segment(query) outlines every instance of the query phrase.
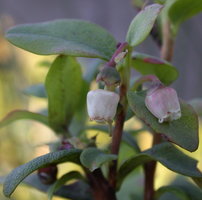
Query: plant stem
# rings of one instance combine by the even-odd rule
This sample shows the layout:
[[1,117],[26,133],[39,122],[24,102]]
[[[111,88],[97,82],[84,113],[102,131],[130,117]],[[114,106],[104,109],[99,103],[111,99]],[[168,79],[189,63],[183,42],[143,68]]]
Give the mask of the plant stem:
[[168,20],[164,22],[162,29],[163,41],[161,49],[161,58],[165,60],[170,62],[172,60],[174,47],[174,41],[171,30],[171,25],[169,21]]
[[[128,49],[128,53],[126,59],[126,66],[124,66],[121,74],[122,76],[122,82],[120,86],[120,110],[117,116],[115,123],[115,128],[114,128],[112,136],[111,153],[114,154],[118,155],[121,141],[125,118],[126,114],[127,106],[127,91],[129,83],[130,75],[130,69],[131,55],[131,51],[132,50]],[[116,186],[116,178],[117,164],[117,160],[115,161],[113,161],[110,167],[109,172],[109,180],[110,184],[114,189]]]
[[[156,161],[152,161],[145,164],[144,165],[144,175],[145,173],[144,180],[144,200],[154,200],[154,196],[155,192],[154,187],[154,179],[155,175],[156,167],[157,162]],[[160,143],[161,141],[161,135],[156,133],[153,133],[153,142],[152,146],[153,146]]]
[[108,63],[108,66],[115,67],[116,65],[115,59],[117,55],[118,57],[118,53],[119,54],[124,51],[124,50],[128,45],[128,43],[126,42],[122,43],[120,43],[120,44],[115,52]]
[[[170,62],[172,60],[174,45],[174,41],[171,30],[171,25],[169,21],[166,21],[163,25],[162,29],[163,37],[163,41],[161,49],[161,58],[165,60]],[[155,194],[154,185],[154,179],[156,168],[156,161],[152,161],[150,162],[149,162],[144,165],[145,181],[144,196],[144,200],[154,200],[154,192]],[[160,134],[154,133],[153,136],[153,146],[157,144],[161,143],[162,138]]]
[[92,189],[93,199],[98,200],[116,200],[116,197],[114,189],[110,186],[108,182],[104,177],[100,169],[97,169],[92,172],[93,173],[86,171],[86,172],[88,179]]

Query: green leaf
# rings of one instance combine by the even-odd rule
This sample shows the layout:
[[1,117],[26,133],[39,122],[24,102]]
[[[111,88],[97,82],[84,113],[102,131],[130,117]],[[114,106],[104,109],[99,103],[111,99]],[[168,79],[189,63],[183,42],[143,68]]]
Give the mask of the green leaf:
[[125,119],[125,121],[129,120],[136,115],[133,114],[135,113],[129,108],[131,107],[128,107]]
[[126,161],[119,169],[118,186],[120,186],[124,178],[138,166],[150,161],[153,160],[159,161],[160,163],[169,169],[173,171],[181,174],[186,176],[195,177],[197,178],[202,177],[202,173],[197,169],[197,161],[194,159],[186,155],[171,144],[167,142],[163,143],[155,146],[154,147],[135,156]]
[[146,39],[150,32],[151,31],[156,19],[162,8],[162,5],[157,4],[153,4],[146,7],[140,12],[138,13],[132,21],[129,27],[129,29],[127,33],[126,40],[131,46],[136,46]]
[[165,4],[166,0],[156,0],[153,2],[161,4]]
[[87,119],[86,102],[86,97],[89,90],[89,84],[85,81],[83,80],[82,84],[82,88],[80,93],[79,102],[78,107],[77,105],[76,111],[72,120],[68,128],[68,129],[72,135],[73,136],[78,137],[78,136],[83,130],[86,124]]
[[178,197],[180,198],[178,199],[185,200],[190,200],[189,196],[187,195],[185,191],[184,191],[180,188],[173,186],[164,186],[160,188],[156,191],[155,195],[156,199],[159,199],[163,194],[168,192],[173,194]]
[[166,85],[170,85],[173,82],[178,78],[178,73],[177,69],[168,62],[152,56],[146,54],[138,53],[136,52],[133,56],[132,62],[132,66],[139,72],[143,75],[147,75],[152,74],[156,75],[160,80],[162,82]]
[[[190,200],[201,200],[202,198],[202,190],[199,188],[194,184],[188,180],[181,176],[178,176],[177,179],[172,182],[171,185],[172,186],[176,187],[181,189],[189,196]],[[164,199],[165,198],[161,199],[164,200]],[[169,198],[168,200],[170,200]]]
[[37,85],[33,85],[25,89],[24,90],[23,92],[27,95],[29,95],[42,98],[46,98],[47,96],[44,84],[35,84]]
[[27,163],[18,167],[11,172],[7,177],[5,181],[3,191],[5,196],[8,197],[13,193],[16,188],[25,178],[26,177],[37,169],[49,166],[51,164],[55,164],[67,162],[73,162],[79,164],[80,164],[79,157],[81,153],[81,151],[76,149],[72,149],[70,150],[64,150],[56,152],[54,152],[38,157]]
[[201,12],[202,10],[202,1],[200,0],[175,0],[170,7],[168,13],[169,17],[171,21],[174,25],[175,26],[179,26],[182,22],[195,15]]
[[63,186],[67,181],[74,179],[81,179],[83,178],[79,172],[75,171],[72,171],[64,175],[60,178],[49,188],[48,193],[48,200],[51,200],[55,192]]
[[47,126],[49,126],[48,119],[46,116],[36,113],[31,112],[24,110],[16,110],[11,112],[7,115],[7,116],[0,121],[0,128],[1,128],[8,125],[13,122],[19,120],[25,119],[38,121],[39,122]]
[[195,99],[194,99],[188,102],[194,109],[197,114],[198,114],[198,116],[202,117],[202,98],[197,98]]
[[141,151],[139,146],[137,142],[133,137],[133,136],[126,132],[124,132],[122,137],[122,141],[131,147],[138,153]]
[[[89,185],[83,181],[77,181],[72,184],[64,185],[66,186],[62,186],[53,194],[56,196],[70,199],[79,200],[91,200],[92,198]],[[40,180],[37,174],[35,173],[36,174],[32,174],[25,178],[22,182],[25,186],[29,186],[37,189],[45,193],[47,193],[51,185],[44,185]],[[3,177],[2,179],[0,176],[0,184],[4,182],[5,178]],[[79,194],[78,192],[79,190]]]
[[55,195],[58,196],[62,196],[62,195],[69,199],[78,200],[93,200],[92,195],[91,189],[88,184],[83,181],[78,181],[74,183],[63,187],[57,191]]
[[98,168],[103,164],[110,161],[118,159],[116,155],[108,154],[107,154],[96,148],[91,147],[93,148],[88,148],[86,149],[81,153],[80,160],[83,166],[90,169],[92,171],[93,171]]
[[51,55],[60,54],[81,57],[96,57],[104,59],[109,60],[116,48],[116,42],[114,38],[106,30],[99,26],[86,21],[70,19],[65,19],[63,20],[59,20],[47,22],[32,24],[20,25],[12,28],[7,32],[6,37],[10,42],[16,46],[36,54],[43,55]]
[[156,133],[159,133],[165,135],[168,140],[176,144],[189,151],[195,151],[198,147],[199,142],[198,135],[198,130],[199,126],[198,122],[198,118],[191,106],[182,101],[180,102],[182,115],[180,119],[169,122],[159,123],[157,118],[152,115],[145,105],[145,98],[146,92],[144,91],[142,92],[129,92],[128,94],[128,98],[129,104],[131,108],[139,119],[140,119]]
[[82,87],[82,75],[80,66],[75,58],[66,56],[58,56],[52,65],[47,75],[45,84],[48,96],[49,121],[51,125],[56,132],[62,132],[66,131],[69,124],[76,109],[80,102],[80,94]]

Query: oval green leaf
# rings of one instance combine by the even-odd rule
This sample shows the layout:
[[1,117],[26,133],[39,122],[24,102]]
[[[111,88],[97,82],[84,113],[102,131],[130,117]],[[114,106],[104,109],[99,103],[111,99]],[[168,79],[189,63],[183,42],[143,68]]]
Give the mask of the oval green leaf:
[[76,109],[79,104],[80,98],[80,94],[82,87],[83,80],[82,79],[81,67],[74,57],[64,56],[58,56],[53,63],[47,75],[45,84],[48,97],[49,121],[52,128],[57,132],[62,132],[66,131],[69,124]]
[[59,178],[49,189],[48,192],[48,200],[52,200],[54,193],[60,189],[62,185],[63,186],[67,181],[69,181],[73,179],[83,179],[83,178],[79,172],[77,171],[72,171],[68,173]]
[[145,54],[135,52],[133,56],[132,63],[132,67],[143,75],[146,75],[153,74],[157,76],[161,82],[162,82],[166,85],[170,85],[173,82],[178,78],[178,73],[177,69],[168,62],[164,60],[158,58]]
[[158,4],[153,4],[146,7],[135,16],[130,25],[127,33],[126,40],[129,44],[131,46],[136,46],[142,42],[144,41],[151,31],[156,19],[162,8],[162,5]]
[[10,42],[16,46],[36,54],[43,55],[55,55],[60,54],[81,57],[96,57],[104,59],[109,60],[116,48],[116,42],[114,38],[106,30],[99,26],[89,22],[80,20],[68,19],[59,20],[41,23],[21,25],[12,28],[7,32],[6,37]]
[[[54,195],[59,197],[77,200],[92,200],[90,189],[89,185],[83,181],[76,181],[74,183],[62,186],[54,193]],[[35,173],[34,173],[25,178],[21,183],[25,185],[25,186],[29,186],[47,194],[48,190],[50,189],[51,185],[44,185],[40,180],[37,174]],[[3,185],[4,179],[4,178],[0,179],[0,183],[2,183]],[[78,192],[79,190],[79,194]]]
[[131,108],[137,117],[140,119],[156,133],[164,134],[166,138],[171,142],[172,142],[189,151],[194,151],[198,148],[199,142],[198,134],[199,130],[198,131],[199,127],[198,118],[195,112],[191,106],[182,101],[180,102],[182,115],[180,119],[172,121],[173,122],[165,122],[161,124],[159,123],[157,118],[152,115],[145,105],[145,98],[146,92],[145,91],[141,92],[129,92],[128,94],[128,98],[129,104]]
[[[171,187],[172,186],[176,188],[178,188],[182,190],[189,196],[190,200],[201,200],[202,198],[202,190],[199,188],[193,183],[184,177],[182,176],[177,176],[175,180],[171,183]],[[162,200],[171,200],[168,198],[162,198]]]
[[187,195],[185,191],[183,191],[183,189],[173,186],[164,186],[160,188],[156,191],[155,195],[156,199],[158,199],[165,193],[171,193],[175,195],[177,197],[182,200],[190,200],[189,196]]
[[187,176],[199,178],[202,177],[202,173],[197,169],[197,161],[194,159],[188,156],[179,150],[171,144],[167,142],[164,142],[164,143],[157,145],[152,148],[141,153],[129,159],[120,167],[119,171],[118,186],[120,186],[125,177],[137,167],[140,165],[142,165],[147,162],[154,160],[158,161],[163,165],[169,169],[173,171],[181,174]]
[[11,172],[6,178],[3,189],[3,192],[6,197],[8,197],[13,193],[16,188],[25,178],[26,177],[33,172],[38,169],[41,168],[48,166],[51,164],[55,164],[67,162],[73,162],[79,164],[80,164],[80,160],[79,159],[81,152],[81,150],[73,149],[71,150],[64,150],[56,152],[54,152],[38,157],[27,163],[18,167]]
[[0,128],[1,128],[8,125],[13,122],[15,122],[15,121],[24,119],[29,120],[34,120],[39,122],[47,126],[49,126],[48,118],[46,116],[36,113],[31,112],[24,110],[17,110],[13,111],[7,114],[7,116],[0,121]]
[[81,153],[80,160],[83,166],[84,166],[90,170],[93,171],[98,168],[103,164],[110,161],[118,159],[117,158],[117,156],[112,154],[107,154],[96,148],[91,147],[93,148],[88,148],[86,149]]
[[175,0],[170,7],[168,12],[169,18],[170,18],[172,23],[176,26],[179,26],[182,22],[195,15],[201,12],[202,12],[202,1],[200,0]]
[[190,99],[189,103],[194,109],[196,113],[197,113],[199,117],[202,117],[202,98],[196,98],[191,100]]

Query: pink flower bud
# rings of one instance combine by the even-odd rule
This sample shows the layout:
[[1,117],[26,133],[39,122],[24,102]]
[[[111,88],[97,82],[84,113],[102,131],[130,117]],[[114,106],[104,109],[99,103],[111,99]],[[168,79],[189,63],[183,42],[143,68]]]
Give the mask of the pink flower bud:
[[156,87],[149,89],[146,96],[145,101],[146,106],[151,113],[156,117],[159,119],[159,123],[163,123],[165,121],[170,121],[179,119],[181,116],[181,112],[180,105],[176,91],[173,88],[160,86],[156,86]]
[[117,106],[119,101],[119,95],[114,92],[108,91],[102,89],[98,89],[96,90],[95,90],[88,92],[87,97],[87,108],[90,119],[101,123],[104,122],[112,122],[113,119],[116,113]]

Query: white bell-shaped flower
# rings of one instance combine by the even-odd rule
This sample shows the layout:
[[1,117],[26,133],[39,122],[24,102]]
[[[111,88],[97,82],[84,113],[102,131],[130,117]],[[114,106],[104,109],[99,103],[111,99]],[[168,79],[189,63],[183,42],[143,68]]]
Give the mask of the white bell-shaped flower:
[[170,121],[179,119],[181,116],[181,110],[179,100],[176,92],[173,88],[160,86],[157,86],[157,87],[149,89],[146,96],[145,100],[145,104],[148,109],[153,115],[159,119],[159,123],[163,123],[165,121]]
[[93,90],[88,92],[87,97],[87,106],[88,114],[91,120],[94,120],[101,123],[106,122],[112,122],[114,117],[115,117],[116,112],[118,103],[120,98],[119,95],[114,92],[108,91],[101,89],[96,89],[98,90]]

